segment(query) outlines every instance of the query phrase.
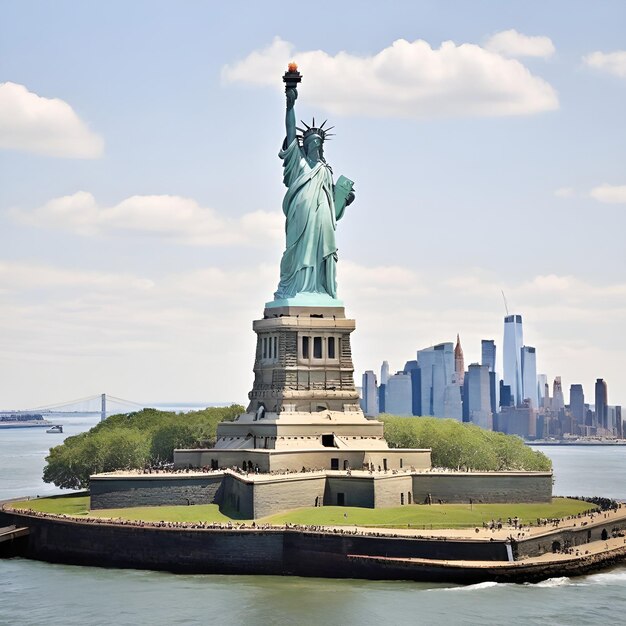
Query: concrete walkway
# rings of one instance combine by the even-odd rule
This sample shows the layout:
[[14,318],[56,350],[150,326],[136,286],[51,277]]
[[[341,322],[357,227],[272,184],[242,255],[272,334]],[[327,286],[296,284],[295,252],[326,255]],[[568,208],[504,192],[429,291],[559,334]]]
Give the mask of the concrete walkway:
[[550,523],[540,526],[526,526],[515,528],[506,524],[500,529],[491,530],[480,527],[445,529],[401,528],[377,527],[349,525],[323,527],[331,529],[377,533],[383,535],[438,538],[448,538],[489,541],[494,540],[505,540],[512,536],[516,540],[527,539],[531,537],[539,537],[550,534],[556,530],[561,530],[585,527],[592,528],[598,525],[613,521],[626,521],[626,505],[615,511],[602,512],[569,519],[562,519],[556,525]]

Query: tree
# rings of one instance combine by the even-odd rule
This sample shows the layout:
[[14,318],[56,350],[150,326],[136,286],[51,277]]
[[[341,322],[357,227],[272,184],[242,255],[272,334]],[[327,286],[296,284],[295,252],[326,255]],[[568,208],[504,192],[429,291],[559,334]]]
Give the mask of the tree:
[[432,466],[440,467],[486,471],[524,470],[529,471],[550,471],[552,466],[550,459],[542,453],[530,449],[520,437],[485,430],[473,424],[461,423],[455,420],[430,417],[417,417],[411,418],[382,415],[385,437],[391,448],[431,448]]
[[127,469],[138,469],[146,465],[173,460],[173,450],[178,447],[212,446],[215,440],[217,425],[222,421],[232,421],[238,415],[244,412],[244,407],[237,405],[226,407],[214,407],[187,413],[178,413],[147,409],[132,413],[114,415],[99,423],[87,432],[66,439],[64,443],[51,449],[46,461],[43,476],[45,482],[53,483],[61,488],[76,489],[87,488],[91,474]]
[[193,447],[198,439],[190,425],[178,422],[176,423],[168,423],[156,429],[153,433],[151,442],[150,455],[151,460],[156,463],[161,462],[169,462],[173,461],[173,451],[177,448],[184,448]]

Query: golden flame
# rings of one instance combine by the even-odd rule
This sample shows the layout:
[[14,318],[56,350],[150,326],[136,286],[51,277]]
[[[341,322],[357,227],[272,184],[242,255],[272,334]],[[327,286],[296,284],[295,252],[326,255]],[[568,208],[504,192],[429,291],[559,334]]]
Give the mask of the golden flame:
[[298,69],[298,65],[294,62],[293,61],[288,64],[288,72],[292,73],[297,72]]

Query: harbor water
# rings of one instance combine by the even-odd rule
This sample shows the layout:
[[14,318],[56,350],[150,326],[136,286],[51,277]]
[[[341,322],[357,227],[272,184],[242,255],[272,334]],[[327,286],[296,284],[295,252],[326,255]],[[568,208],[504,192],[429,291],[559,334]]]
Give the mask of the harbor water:
[[[552,579],[533,585],[485,583],[469,586],[388,581],[337,580],[254,576],[186,576],[135,570],[114,570],[49,564],[21,559],[0,560],[0,625],[79,624],[135,625],[139,624],[298,625],[340,624],[344,625],[419,624],[622,624],[626,613],[626,565],[589,576]],[[98,421],[98,416],[72,416],[50,420],[63,425],[64,434],[48,434],[43,428],[0,431],[0,499],[58,493],[58,489],[42,482],[41,475],[48,448],[61,442],[66,437],[88,429]],[[541,447],[554,462],[556,495],[601,495],[626,500],[626,448],[606,446],[581,447]]]

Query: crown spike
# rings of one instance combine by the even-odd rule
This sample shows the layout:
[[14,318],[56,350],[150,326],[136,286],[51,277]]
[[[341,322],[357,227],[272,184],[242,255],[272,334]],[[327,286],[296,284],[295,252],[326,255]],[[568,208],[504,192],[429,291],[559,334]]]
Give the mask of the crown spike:
[[325,124],[326,124],[328,120],[327,119],[320,125],[319,129],[320,128],[321,131],[323,129]]
[[301,119],[301,123],[305,126],[307,130],[310,130],[311,127],[306,123],[302,120]]
[[312,127],[315,127],[315,119],[313,116],[312,121]]

